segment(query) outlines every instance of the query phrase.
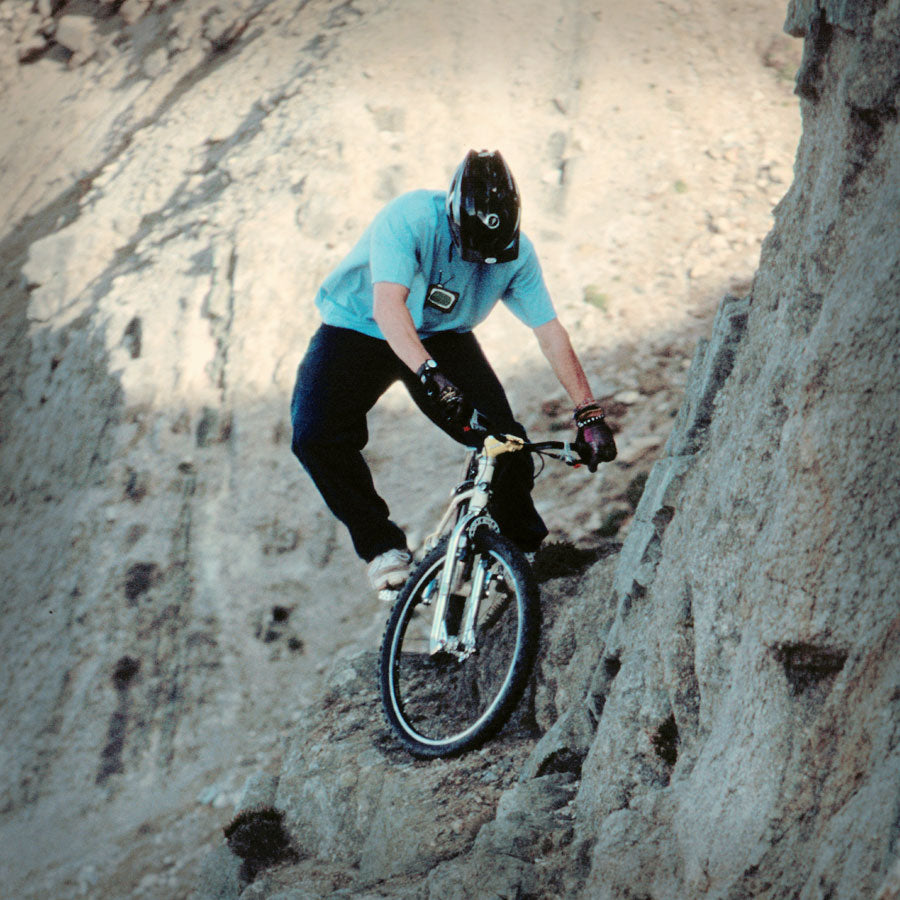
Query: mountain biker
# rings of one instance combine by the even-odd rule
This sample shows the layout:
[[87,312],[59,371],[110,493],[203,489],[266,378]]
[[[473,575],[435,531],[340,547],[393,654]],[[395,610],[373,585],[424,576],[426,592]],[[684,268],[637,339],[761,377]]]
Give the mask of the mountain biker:
[[[402,529],[389,519],[388,505],[377,493],[361,451],[368,440],[366,414],[392,383],[401,379],[419,408],[449,435],[466,445],[476,443],[467,429],[475,408],[499,431],[525,436],[524,428],[516,421],[502,387],[472,332],[500,299],[536,335],[540,348],[572,400],[583,455],[592,473],[600,462],[615,459],[615,443],[568,336],[556,316],[532,243],[520,230],[520,201],[513,175],[499,152],[470,151],[456,170],[448,191],[416,190],[397,197],[381,210],[351,251],[321,285],[315,300],[323,320],[300,364],[291,404],[293,452],[312,478],[331,512],[347,526],[356,552],[368,565],[369,582],[376,591],[401,585],[409,574],[411,558]],[[492,511],[502,532],[527,553],[536,550],[548,532],[532,501],[533,471],[529,453],[504,455],[497,470]]]

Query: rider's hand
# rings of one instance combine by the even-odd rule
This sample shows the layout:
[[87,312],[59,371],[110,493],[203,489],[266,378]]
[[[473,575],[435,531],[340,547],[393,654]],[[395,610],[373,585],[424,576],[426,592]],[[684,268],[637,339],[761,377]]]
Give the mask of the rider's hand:
[[576,408],[573,418],[578,427],[576,445],[590,471],[595,472],[600,462],[609,462],[616,458],[617,451],[613,434],[605,420],[602,407],[598,403],[591,402]]
[[440,372],[433,360],[427,360],[415,373],[423,385],[430,400],[435,404],[447,425],[463,430],[468,430],[475,409],[456,386]]

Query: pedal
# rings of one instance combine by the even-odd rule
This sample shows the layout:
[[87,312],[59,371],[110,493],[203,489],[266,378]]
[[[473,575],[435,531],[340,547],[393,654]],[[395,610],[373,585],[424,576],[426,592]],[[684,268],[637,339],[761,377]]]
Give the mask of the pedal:
[[399,595],[400,591],[398,589],[386,588],[379,591],[378,597],[380,601],[393,604]]

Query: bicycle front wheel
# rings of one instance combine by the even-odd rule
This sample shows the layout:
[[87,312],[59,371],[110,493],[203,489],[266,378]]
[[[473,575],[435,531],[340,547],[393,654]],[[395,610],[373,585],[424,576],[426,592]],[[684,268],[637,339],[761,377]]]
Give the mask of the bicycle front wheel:
[[[525,557],[511,542],[486,528],[477,534],[467,559],[458,565],[460,574],[449,599],[445,620],[449,648],[431,654],[429,644],[438,589],[445,563],[446,539],[430,552],[409,579],[392,610],[382,642],[380,661],[380,684],[385,718],[404,746],[416,756],[429,758],[452,755],[476,747],[502,727],[522,693],[532,667],[538,639],[540,610],[538,592]],[[475,601],[477,612],[469,637],[475,645],[462,643],[467,611]]]

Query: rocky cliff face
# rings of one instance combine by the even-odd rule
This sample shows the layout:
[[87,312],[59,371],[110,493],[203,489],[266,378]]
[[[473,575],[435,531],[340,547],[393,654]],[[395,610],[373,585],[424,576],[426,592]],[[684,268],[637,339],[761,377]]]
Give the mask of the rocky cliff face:
[[[771,207],[786,192],[796,140],[792,53],[779,2],[746,3],[724,15],[716,3],[602,4],[437,4],[425,11],[383,2],[5,2],[2,6],[2,284],[3,658],[2,879],[15,897],[189,896],[361,896],[863,896],[877,891],[897,854],[896,441],[898,4],[791,3],[787,31],[806,40],[797,82],[805,117],[794,177],[756,266]],[[479,755],[425,766],[399,756],[375,713],[370,658],[386,613],[371,603],[351,551],[289,455],[285,416],[293,371],[315,322],[310,293],[382,202],[404,188],[440,185],[469,144],[502,147],[517,173],[550,286],[620,430],[621,457],[600,482],[548,474],[540,500],[556,532],[599,561],[546,582],[547,631],[533,694],[508,732]],[[435,517],[434,472],[456,472],[457,449],[424,433],[403,395],[390,393],[372,421],[371,457],[379,484],[413,537]],[[538,431],[565,425],[566,409],[526,343],[510,340],[502,317],[481,335],[528,426]],[[254,773],[240,807],[272,806],[287,842],[248,868],[221,841],[247,774]],[[625,543],[603,542],[620,522]]]

